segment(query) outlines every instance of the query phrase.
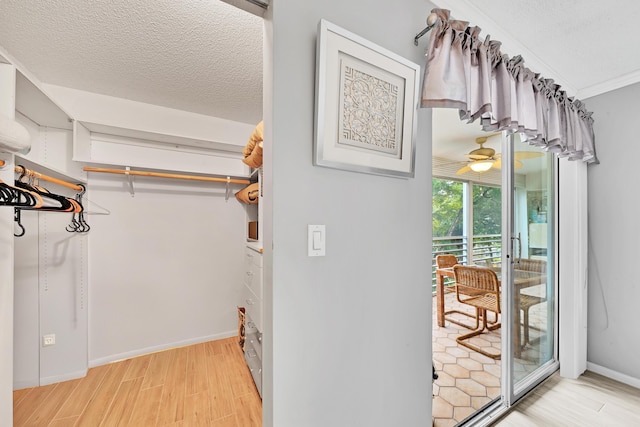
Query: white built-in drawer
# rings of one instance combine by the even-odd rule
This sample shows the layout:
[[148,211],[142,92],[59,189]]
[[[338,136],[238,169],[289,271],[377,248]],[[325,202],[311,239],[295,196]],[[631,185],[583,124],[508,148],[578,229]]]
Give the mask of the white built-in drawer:
[[258,331],[262,331],[262,324],[263,326],[262,317],[262,301],[256,297],[256,296],[248,287],[244,286],[243,289],[243,297],[242,304],[245,308],[245,312],[247,317],[247,322],[252,322],[257,327]]
[[263,281],[262,274],[262,268],[257,266],[253,263],[244,273],[244,282],[246,286],[250,288],[255,295],[262,301],[263,296],[262,285]]
[[259,331],[263,331],[263,322],[262,315],[263,317],[262,305],[261,301],[251,306],[247,307],[247,311],[250,317],[250,321],[253,321],[258,330]]
[[262,254],[253,249],[249,247],[245,247],[245,267],[247,267],[253,264],[254,265],[258,267],[262,268],[263,264],[262,263]]

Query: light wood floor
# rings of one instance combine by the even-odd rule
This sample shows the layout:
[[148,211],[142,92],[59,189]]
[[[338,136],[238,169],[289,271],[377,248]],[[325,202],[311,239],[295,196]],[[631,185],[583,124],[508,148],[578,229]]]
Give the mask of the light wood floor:
[[14,391],[14,427],[27,426],[69,427],[74,426],[126,426],[145,427],[162,426],[261,427],[261,401],[235,338],[229,338],[150,354],[90,369],[86,377],[50,385]]
[[505,416],[493,425],[501,427],[535,427],[539,426],[552,427],[567,427],[574,426],[587,427],[616,426],[623,427],[640,426],[640,390],[588,371],[576,380],[566,379],[561,378],[557,372],[527,396],[519,403]]

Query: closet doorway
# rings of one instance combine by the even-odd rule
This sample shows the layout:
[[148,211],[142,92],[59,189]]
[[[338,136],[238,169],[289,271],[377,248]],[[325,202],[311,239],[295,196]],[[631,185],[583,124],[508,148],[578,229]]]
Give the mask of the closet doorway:
[[[216,2],[189,3],[121,2],[117,5],[83,4],[63,10],[45,4],[35,10],[13,1],[4,8],[6,25],[0,35],[0,47],[8,51],[6,63],[22,63],[37,88],[47,86],[36,98],[53,98],[65,112],[63,124],[51,124],[25,114],[20,102],[26,91],[18,86],[15,114],[35,136],[33,148],[26,156],[40,172],[47,164],[71,175],[72,181],[87,184],[89,199],[111,211],[109,215],[88,217],[90,233],[71,239],[65,229],[70,219],[33,213],[22,217],[27,234],[15,242],[10,234],[16,293],[13,366],[14,388],[30,387],[81,377],[87,370],[119,360],[178,346],[237,336],[237,307],[242,304],[244,254],[247,246],[247,209],[232,197],[242,187],[163,178],[86,174],[85,166],[193,175],[258,176],[242,164],[242,149],[262,115],[262,91],[264,19],[228,3]],[[251,55],[252,66],[236,63],[244,57],[238,52],[254,40],[258,46]],[[252,28],[245,28],[234,19],[239,13],[251,17]],[[223,92],[240,86],[253,89],[250,94]],[[58,340],[44,348],[42,336],[54,334]],[[6,162],[11,166],[24,160],[9,154]],[[257,70],[252,80],[241,78],[247,69]],[[50,302],[54,292],[65,302]],[[228,34],[210,34],[227,26]],[[84,25],[66,26],[60,22],[78,22]],[[134,19],[140,25],[130,25],[124,17]],[[58,69],[47,68],[48,64],[59,65]],[[82,67],[73,62],[81,57]],[[82,27],[83,35],[73,33]],[[65,268],[66,276],[57,273]]]
[[[522,143],[512,136],[482,132],[477,124],[462,124],[455,110],[433,109],[433,264],[432,287],[434,295],[433,310],[433,362],[438,378],[434,383],[433,415],[436,426],[449,426],[477,420],[492,410],[511,404],[557,368],[557,323],[555,273],[555,205],[556,189],[554,157]],[[461,302],[467,298],[462,287],[457,295],[453,271],[438,271],[436,256],[443,263],[445,254],[454,256],[456,263],[493,271],[498,282],[496,298],[501,300],[499,313],[487,311],[487,328],[477,335],[464,339],[471,331],[483,329],[483,318],[475,327],[475,306]]]

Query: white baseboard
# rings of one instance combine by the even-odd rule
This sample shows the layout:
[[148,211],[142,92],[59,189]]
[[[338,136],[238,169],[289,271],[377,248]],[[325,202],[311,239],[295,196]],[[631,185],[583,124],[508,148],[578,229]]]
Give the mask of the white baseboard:
[[84,377],[87,373],[87,369],[84,370],[67,373],[60,375],[45,377],[39,379],[15,381],[13,386],[13,390],[19,390],[34,387],[47,385],[56,383],[75,379]]
[[593,372],[604,376],[609,378],[631,386],[640,389],[640,379],[636,378],[630,376],[601,366],[587,361],[587,369]]
[[26,380],[14,381],[13,386],[13,390],[19,390],[27,388],[35,387],[40,385],[37,378],[32,380]]
[[68,373],[61,375],[52,376],[48,377],[44,377],[40,379],[40,386],[42,386],[61,382],[75,379],[85,377],[87,373],[87,369],[84,370]]
[[215,340],[227,338],[237,335],[237,330],[201,337],[193,338],[181,341],[154,346],[111,355],[95,359],[89,360],[89,366],[90,368],[103,365],[117,361],[123,360],[147,354],[169,349],[179,347]]

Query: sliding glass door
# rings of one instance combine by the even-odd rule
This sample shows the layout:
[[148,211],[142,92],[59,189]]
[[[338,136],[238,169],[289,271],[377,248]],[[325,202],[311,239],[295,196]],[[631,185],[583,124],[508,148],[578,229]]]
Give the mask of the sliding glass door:
[[555,260],[556,176],[554,164],[554,155],[521,142],[516,134],[504,136],[502,144],[503,182],[503,241],[502,272],[502,291],[505,309],[503,324],[512,326],[503,329],[502,338],[503,360],[503,389],[505,401],[510,405],[557,368],[557,318]]

